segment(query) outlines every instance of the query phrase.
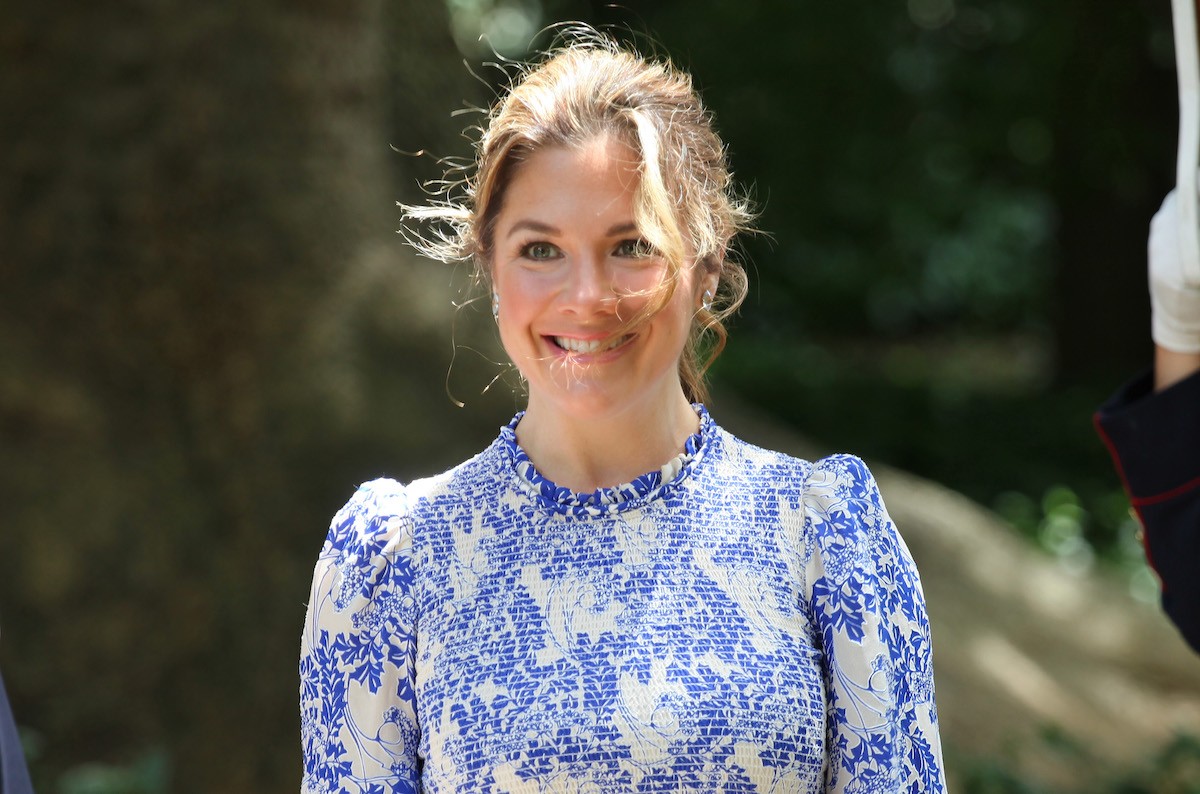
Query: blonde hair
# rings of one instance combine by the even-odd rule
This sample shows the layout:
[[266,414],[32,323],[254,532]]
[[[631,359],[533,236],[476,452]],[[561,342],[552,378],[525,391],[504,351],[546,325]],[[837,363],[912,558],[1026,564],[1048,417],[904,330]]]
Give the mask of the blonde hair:
[[442,182],[444,198],[425,206],[403,206],[405,220],[436,224],[425,235],[406,225],[406,238],[425,255],[444,261],[474,260],[476,279],[489,283],[495,221],[516,168],[530,153],[544,147],[577,145],[607,134],[614,135],[638,153],[640,178],[634,198],[634,220],[642,236],[666,260],[667,273],[641,312],[625,321],[620,334],[653,316],[669,302],[684,270],[693,260],[704,273],[718,276],[718,287],[711,303],[698,309],[679,364],[680,379],[688,400],[701,402],[708,397],[703,375],[725,346],[727,335],[724,322],[742,303],[748,286],[744,268],[728,254],[736,233],[749,230],[754,216],[748,201],[734,190],[724,147],[688,75],[666,61],[651,61],[587,27],[577,26],[562,31],[560,44],[549,51],[541,62],[521,68],[511,86],[491,110],[476,147],[475,159],[467,179]]

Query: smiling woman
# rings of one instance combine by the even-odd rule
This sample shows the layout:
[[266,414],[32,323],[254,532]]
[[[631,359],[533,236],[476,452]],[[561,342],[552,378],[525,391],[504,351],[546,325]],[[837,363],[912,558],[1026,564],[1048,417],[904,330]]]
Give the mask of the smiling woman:
[[[719,428],[704,406],[703,370],[724,343],[723,321],[745,295],[745,271],[727,255],[731,240],[750,223],[749,207],[734,193],[723,146],[687,75],[664,63],[645,60],[592,31],[575,31],[541,63],[525,71],[493,109],[462,196],[406,211],[410,223],[435,222],[436,232],[409,236],[423,252],[447,260],[470,259],[489,288],[502,344],[527,384],[528,404],[484,452],[446,473],[404,485],[385,478],[365,484],[335,518],[316,566],[300,661],[305,791],[623,791],[938,792],[944,788],[933,688],[929,627],[916,569],[867,469],[859,459],[841,454],[812,463],[750,446]],[[711,354],[700,351],[705,332],[715,337]]]
[[[490,269],[501,341],[527,383],[529,408],[517,431],[521,442],[538,460],[555,469],[556,482],[576,490],[590,490],[632,477],[661,464],[696,427],[696,415],[680,384],[679,364],[695,315],[704,309],[703,293],[715,293],[719,276],[686,260],[671,274],[665,258],[640,236],[634,217],[634,200],[639,180],[636,151],[612,135],[603,133],[573,146],[552,146],[533,151],[512,177],[496,219]],[[618,464],[620,470],[580,470],[579,464],[592,463],[578,456],[555,456],[566,433],[583,432],[582,446],[595,452],[605,440],[623,443],[627,452],[594,462]],[[647,443],[629,448],[622,428],[641,427]]]

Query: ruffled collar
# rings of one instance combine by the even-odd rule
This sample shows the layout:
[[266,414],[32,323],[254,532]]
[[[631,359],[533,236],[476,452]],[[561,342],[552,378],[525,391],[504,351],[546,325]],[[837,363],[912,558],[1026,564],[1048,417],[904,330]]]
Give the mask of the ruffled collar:
[[641,506],[666,495],[686,479],[696,468],[711,444],[715,426],[705,407],[700,404],[693,404],[699,418],[699,430],[685,440],[683,451],[658,469],[640,476],[630,482],[589,492],[576,492],[558,485],[540,473],[516,440],[516,428],[525,413],[520,411],[508,425],[501,428],[499,442],[509,465],[523,489],[536,499],[540,506],[554,513],[582,517],[612,515]]

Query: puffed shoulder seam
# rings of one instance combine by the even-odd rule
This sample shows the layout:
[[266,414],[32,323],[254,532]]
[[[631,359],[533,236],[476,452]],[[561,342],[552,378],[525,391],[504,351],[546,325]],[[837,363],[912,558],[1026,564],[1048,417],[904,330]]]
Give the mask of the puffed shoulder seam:
[[[815,517],[823,514],[835,506],[855,512],[872,512],[876,506],[882,508],[881,498],[878,493],[878,487],[865,462],[855,454],[837,453],[820,459],[813,464],[803,484],[801,497],[802,503],[804,531],[820,534],[818,530],[809,528],[819,526],[811,522]],[[857,498],[848,501],[844,499],[846,489],[855,491]],[[863,497],[869,503],[864,506]]]
[[[822,458],[814,463],[804,480],[801,493],[802,507],[806,514],[811,510],[822,512],[834,503],[841,501],[839,493],[845,489],[860,490],[859,496],[874,502],[879,502],[878,487],[865,462],[855,454],[837,453]],[[804,521],[807,526],[810,517],[806,515]]]
[[409,510],[409,498],[408,489],[402,482],[389,478],[379,478],[362,483],[355,493],[355,500],[360,499],[365,502],[369,499],[373,502],[375,514],[384,517],[397,517],[407,514]]
[[401,534],[395,531],[402,527],[410,513],[410,500],[406,486],[396,480],[381,478],[362,483],[356,490],[350,499],[335,515],[331,524],[328,542],[332,547],[344,550],[355,545],[362,546],[379,541],[387,532],[393,532],[395,536],[384,540],[384,549],[392,545]]
[[[416,498],[412,492],[412,484],[406,485],[391,478],[380,478],[362,483],[350,500],[335,518],[326,552],[332,559],[346,554],[346,560],[329,563],[339,566],[363,566],[360,570],[374,572],[367,575],[371,583],[368,589],[359,593],[353,609],[359,609],[376,598],[380,587],[396,587],[400,581],[416,595],[420,585],[416,532],[413,509]],[[396,566],[403,560],[406,573],[396,580],[399,570]],[[420,620],[419,609],[412,627],[414,631]]]
[[807,476],[806,481],[814,480],[818,478],[831,476],[837,479],[845,478],[853,482],[872,482],[874,479],[866,463],[858,456],[847,453],[837,453],[822,458],[815,462]]

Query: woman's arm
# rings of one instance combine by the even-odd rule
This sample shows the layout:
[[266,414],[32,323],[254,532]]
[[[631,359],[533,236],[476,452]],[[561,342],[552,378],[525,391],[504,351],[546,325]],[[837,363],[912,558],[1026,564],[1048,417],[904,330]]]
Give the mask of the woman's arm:
[[864,462],[850,455],[834,455],[818,462],[804,484],[805,531],[813,536],[813,553],[806,566],[807,596],[813,620],[821,638],[827,702],[826,793],[869,791],[884,794],[939,794],[946,790],[935,703],[930,628],[917,571],[908,549],[884,507],[878,488]]
[[420,789],[415,691],[416,606],[413,591],[411,532],[404,487],[394,481],[382,480],[364,485],[335,518],[316,566],[302,641],[299,670],[301,731],[304,765],[302,792],[357,791],[384,794],[414,794]]

